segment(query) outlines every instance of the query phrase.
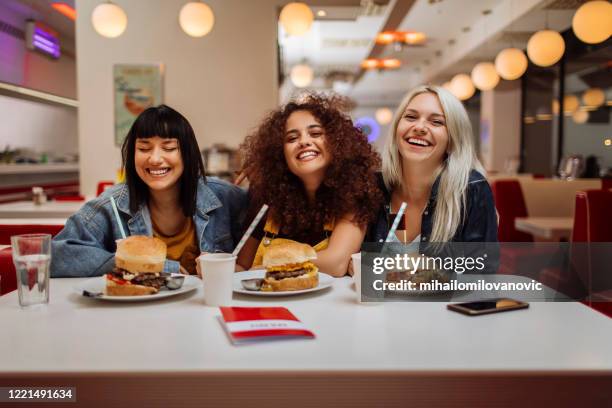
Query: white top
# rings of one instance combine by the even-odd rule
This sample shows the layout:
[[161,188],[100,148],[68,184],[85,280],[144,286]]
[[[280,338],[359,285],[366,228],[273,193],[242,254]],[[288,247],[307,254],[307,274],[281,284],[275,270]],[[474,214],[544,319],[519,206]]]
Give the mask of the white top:
[[82,279],[50,279],[50,305],[22,310],[18,305],[16,290],[0,298],[0,373],[29,372],[172,372],[260,371],[283,370],[294,371],[323,370],[373,371],[460,370],[477,371],[481,370],[522,371],[542,370],[565,371],[612,370],[612,325],[607,317],[579,303],[530,303],[530,309],[473,317],[446,310],[446,303],[408,302],[386,303],[378,305],[358,305],[350,277],[336,279],[331,290],[296,297],[268,298],[234,295],[234,306],[286,306],[317,336],[315,340],[293,340],[232,346],[218,320],[220,313],[218,308],[204,306],[202,290],[159,301],[124,304],[105,302],[84,297],[71,291]]

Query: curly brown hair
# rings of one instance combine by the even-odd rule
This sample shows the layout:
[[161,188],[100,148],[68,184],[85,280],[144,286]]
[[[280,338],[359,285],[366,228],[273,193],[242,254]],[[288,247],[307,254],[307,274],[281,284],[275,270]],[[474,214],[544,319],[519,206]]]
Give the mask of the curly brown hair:
[[[248,135],[240,147],[249,179],[253,208],[258,209],[264,202],[270,206],[270,215],[284,234],[297,236],[314,231],[322,231],[325,223],[352,215],[351,222],[365,227],[375,216],[382,202],[382,194],[378,186],[375,173],[380,168],[380,159],[360,129],[356,128],[349,116],[342,113],[338,107],[336,98],[310,94],[269,113],[254,132]],[[325,130],[326,141],[333,160],[326,170],[325,177],[317,191],[314,204],[309,203],[302,181],[289,170],[284,154],[286,123],[290,115],[297,111],[309,111]]]

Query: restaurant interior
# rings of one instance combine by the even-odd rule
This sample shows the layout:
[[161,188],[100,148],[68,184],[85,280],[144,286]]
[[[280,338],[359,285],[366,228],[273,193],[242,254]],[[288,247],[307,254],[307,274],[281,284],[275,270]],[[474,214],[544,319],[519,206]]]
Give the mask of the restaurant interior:
[[[609,406],[612,396],[612,290],[609,259],[612,249],[612,3],[606,0],[304,0],[300,4],[282,0],[1,0],[0,5],[0,342],[0,387],[75,387],[75,402],[89,406],[229,406],[283,402],[297,405],[414,406]],[[315,333],[316,339],[233,347],[220,325],[218,309],[203,306],[201,291],[158,302],[112,303],[76,295],[68,279],[53,278],[47,309],[20,308],[11,237],[23,234],[59,234],[68,219],[86,203],[125,179],[121,167],[121,144],[135,118],[148,107],[165,103],[182,113],[194,127],[207,175],[233,182],[243,166],[238,146],[268,112],[311,91],[335,97],[375,150],[381,153],[396,111],[407,92],[420,84],[440,85],[462,101],[472,125],[474,143],[495,201],[501,250],[498,276],[527,276],[573,301],[531,303],[528,310],[467,319],[423,298],[372,306],[356,303],[351,277],[337,278],[329,291],[292,298],[254,298],[234,294],[233,306],[289,306]],[[572,275],[551,261],[561,250],[569,263],[584,262]],[[141,357],[131,348],[119,344],[141,342]]]

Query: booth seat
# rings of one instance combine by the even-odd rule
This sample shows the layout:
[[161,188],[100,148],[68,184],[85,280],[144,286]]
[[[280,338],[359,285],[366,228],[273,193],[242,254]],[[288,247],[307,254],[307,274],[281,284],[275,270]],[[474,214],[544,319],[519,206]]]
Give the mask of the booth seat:
[[534,240],[531,235],[515,230],[514,223],[516,218],[525,217],[572,217],[574,213],[575,196],[578,191],[602,188],[602,179],[583,179],[569,180],[521,178],[495,180],[491,185],[500,219],[499,222],[498,237],[501,242],[530,242]]
[[[600,189],[602,184],[600,179],[579,179],[570,181],[553,179],[516,178],[512,179],[502,179],[494,181],[491,186],[499,216],[498,235],[499,242],[534,242],[533,235],[519,231],[515,227],[515,218],[530,217],[572,217],[574,212],[574,198],[577,191],[585,189]],[[500,254],[500,267],[498,272],[504,274],[513,274],[520,270],[537,270],[547,267],[554,250],[552,247],[522,245],[515,247],[502,247]]]
[[612,206],[612,190],[599,189],[582,191],[577,193],[575,199],[574,223],[571,240],[569,269],[553,268],[544,269],[540,276],[540,281],[544,284],[575,298],[580,298],[584,295],[588,295],[584,303],[612,318],[612,278],[608,261],[610,257],[608,249],[603,245],[585,245],[589,243],[612,243],[612,218],[609,213]]

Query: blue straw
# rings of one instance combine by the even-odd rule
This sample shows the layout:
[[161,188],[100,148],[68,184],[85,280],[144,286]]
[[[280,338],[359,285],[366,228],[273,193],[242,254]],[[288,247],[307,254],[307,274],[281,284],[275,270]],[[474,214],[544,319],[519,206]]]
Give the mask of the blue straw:
[[385,240],[385,242],[389,242],[391,238],[395,233],[395,232],[404,213],[407,206],[407,202],[402,202],[402,203],[395,218],[391,227]]
[[122,238],[125,239],[126,235],[121,222],[118,211],[116,203],[113,196],[111,196],[110,199],[114,214],[121,233]]

